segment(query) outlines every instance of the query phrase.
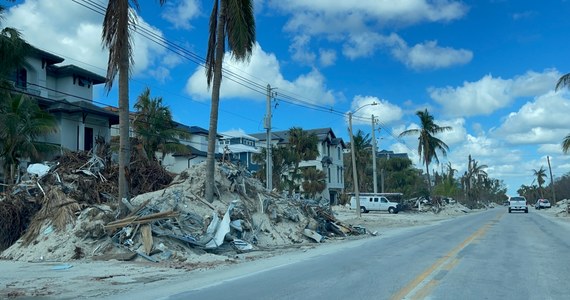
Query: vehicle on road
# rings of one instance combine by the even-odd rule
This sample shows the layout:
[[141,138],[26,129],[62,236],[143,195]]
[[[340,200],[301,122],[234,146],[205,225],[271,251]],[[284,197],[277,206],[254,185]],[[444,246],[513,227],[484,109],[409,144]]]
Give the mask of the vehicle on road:
[[539,209],[538,210],[546,208],[551,208],[551,204],[548,199],[538,199],[536,203],[535,204],[535,209]]
[[513,211],[523,211],[528,214],[528,208],[526,198],[522,196],[512,196],[514,197],[509,197],[509,203],[508,212],[510,213]]
[[[367,213],[370,211],[386,211],[392,214],[392,213],[396,214],[402,210],[401,204],[396,202],[392,202],[386,197],[379,194],[369,193],[364,193],[359,195],[360,201],[360,209],[362,213]],[[350,209],[357,209],[356,202],[356,197],[352,196],[350,200]]]

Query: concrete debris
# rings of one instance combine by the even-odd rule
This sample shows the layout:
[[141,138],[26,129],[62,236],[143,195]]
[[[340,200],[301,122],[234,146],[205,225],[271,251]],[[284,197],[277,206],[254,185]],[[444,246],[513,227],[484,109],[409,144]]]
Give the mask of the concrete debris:
[[[131,177],[140,172],[145,178],[130,181],[139,185],[135,190],[144,191],[128,201],[129,209],[119,218],[116,186],[117,176],[108,159],[82,153],[71,153],[63,157],[57,162],[33,167],[29,173],[34,174],[33,183],[19,184],[6,193],[5,199],[34,204],[36,208],[30,211],[28,219],[21,226],[25,228],[17,237],[25,233],[26,240],[12,237],[4,248],[9,248],[0,253],[0,258],[16,260],[33,261],[41,257],[50,260],[66,261],[71,259],[118,260],[123,261],[137,259],[159,262],[164,261],[183,262],[197,256],[204,257],[208,255],[221,256],[220,261],[244,252],[276,249],[295,244],[322,242],[329,238],[365,234],[367,229],[353,227],[337,220],[328,204],[312,200],[287,198],[274,192],[268,192],[261,183],[240,167],[229,163],[217,164],[215,175],[215,200],[211,203],[204,200],[205,184],[205,162],[189,168],[158,189],[159,185],[149,184],[155,177],[159,181],[165,178],[159,170],[152,175],[146,175],[153,167],[149,166],[131,171]],[[6,228],[0,220],[0,231]],[[34,217],[40,212],[42,217]]]

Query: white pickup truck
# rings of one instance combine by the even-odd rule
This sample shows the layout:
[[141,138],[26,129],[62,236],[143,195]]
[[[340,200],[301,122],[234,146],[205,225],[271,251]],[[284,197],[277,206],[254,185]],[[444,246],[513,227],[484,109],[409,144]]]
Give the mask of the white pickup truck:
[[[389,213],[397,214],[401,209],[401,205],[395,202],[391,202],[388,198],[372,193],[364,193],[359,196],[360,200],[360,209],[362,213],[367,213],[370,211],[386,211]],[[357,209],[355,196],[350,197],[350,209]]]
[[514,197],[509,197],[509,203],[508,212],[510,213],[513,211],[523,211],[528,214],[528,209],[527,202],[525,198],[526,197],[518,196],[512,196]]

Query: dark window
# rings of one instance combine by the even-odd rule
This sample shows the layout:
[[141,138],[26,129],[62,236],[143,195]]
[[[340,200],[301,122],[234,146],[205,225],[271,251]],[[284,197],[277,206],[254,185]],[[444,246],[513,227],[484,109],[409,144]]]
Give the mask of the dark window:
[[88,151],[92,149],[93,147],[93,128],[85,127],[84,142],[84,151]]
[[16,87],[26,89],[27,87],[27,70],[24,68],[20,68],[16,73],[16,78],[15,83]]

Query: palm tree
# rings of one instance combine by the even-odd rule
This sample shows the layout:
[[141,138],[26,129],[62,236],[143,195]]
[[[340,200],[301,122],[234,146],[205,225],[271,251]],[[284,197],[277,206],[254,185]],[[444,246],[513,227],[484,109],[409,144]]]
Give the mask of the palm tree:
[[178,139],[190,137],[185,131],[175,129],[170,109],[162,104],[162,97],[154,98],[150,98],[150,89],[146,88],[139,96],[134,106],[136,113],[135,117],[133,121],[133,126],[137,135],[141,140],[143,147],[148,159],[153,160],[157,151],[161,152],[163,161],[166,154],[170,153],[179,152],[183,153],[187,151],[187,147],[181,144]]
[[546,171],[542,165],[541,168],[539,170],[533,169],[533,174],[536,178],[537,184],[538,182],[539,190],[541,198],[544,198],[542,185],[545,183],[545,178],[549,176],[546,175]]
[[[22,39],[21,34],[18,30],[10,27],[1,28],[0,35],[0,84],[5,87],[9,86],[8,79],[17,68],[23,66],[25,61],[25,57],[31,47],[26,41]],[[2,18],[1,14],[5,11],[4,7],[0,5],[0,22]],[[7,0],[13,2],[13,0]]]
[[234,58],[241,61],[249,59],[252,53],[253,47],[255,43],[255,20],[253,8],[253,0],[214,0],[214,4],[210,18],[209,39],[206,60],[206,72],[208,87],[212,86],[211,107],[208,140],[208,144],[206,166],[206,180],[205,197],[208,202],[213,202],[215,161],[215,151],[217,131],[219,100],[222,75],[222,67],[224,55],[226,48],[226,38],[227,40],[228,48]]
[[414,135],[419,135],[418,140],[418,154],[425,165],[428,182],[428,190],[431,195],[431,182],[429,170],[429,166],[433,160],[439,163],[437,153],[438,149],[445,157],[449,148],[443,141],[435,137],[435,135],[441,133],[452,130],[452,127],[448,126],[441,127],[434,122],[434,118],[426,109],[423,111],[417,111],[416,114],[420,120],[420,129],[410,129],[400,133],[399,137]]
[[[358,130],[356,134],[353,138],[354,142],[354,147],[357,171],[359,189],[364,191],[365,190],[371,190],[372,182],[367,175],[367,170],[370,170],[371,154],[372,144],[372,140],[369,134],[365,134],[362,130]],[[352,166],[352,160],[348,160],[347,166],[345,170],[346,171],[345,178],[352,184],[353,179],[351,174]]]
[[42,153],[57,149],[57,147],[47,143],[39,142],[38,138],[57,131],[57,124],[54,118],[48,113],[41,110],[35,101],[23,94],[7,94],[4,101],[0,103],[0,156],[4,161],[4,174],[6,183],[14,183],[16,168],[19,164],[21,160],[27,158],[38,159]]
[[570,134],[564,138],[564,139],[562,143],[562,148],[564,153],[567,154],[570,152]]
[[[119,147],[119,200],[124,198],[128,200],[128,183],[126,176],[128,172],[130,156],[129,123],[129,76],[131,65],[134,64],[132,53],[132,37],[130,26],[134,24],[136,15],[130,11],[132,8],[139,10],[138,0],[109,0],[107,6],[103,22],[102,40],[103,46],[109,49],[109,55],[105,87],[108,93],[111,88],[116,75],[119,73],[118,87],[119,101],[119,134],[120,138]],[[161,5],[167,0],[159,0]]]
[[317,136],[313,133],[309,133],[298,127],[294,127],[289,130],[289,145],[288,149],[289,154],[286,160],[292,167],[289,171],[289,195],[292,195],[293,191],[296,187],[296,183],[300,176],[299,171],[299,165],[301,161],[314,160],[319,154],[317,146],[318,142]]
[[303,174],[304,180],[302,184],[303,190],[306,197],[310,199],[314,199],[316,195],[322,192],[326,188],[326,184],[327,174],[321,170],[317,170],[316,168],[307,168],[303,170]]

